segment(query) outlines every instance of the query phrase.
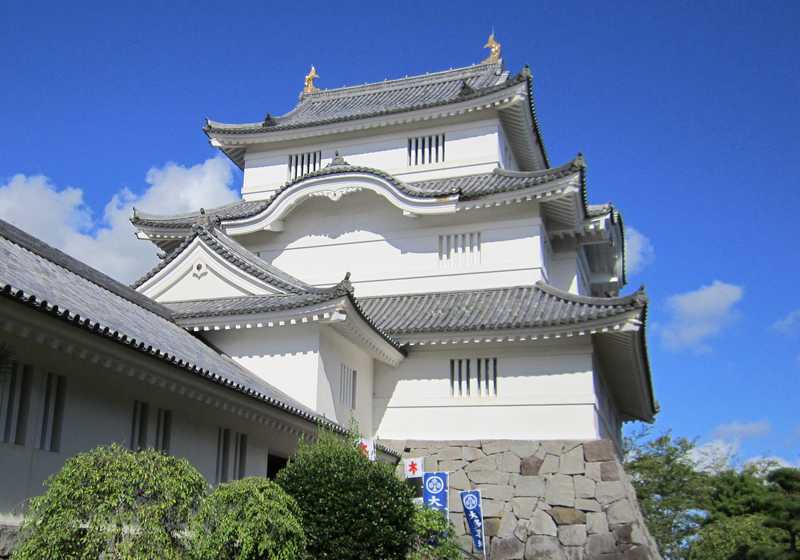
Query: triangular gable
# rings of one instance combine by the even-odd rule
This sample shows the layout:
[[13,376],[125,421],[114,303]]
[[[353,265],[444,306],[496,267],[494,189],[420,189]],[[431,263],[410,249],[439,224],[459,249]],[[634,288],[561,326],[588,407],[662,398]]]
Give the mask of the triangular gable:
[[133,285],[138,291],[159,302],[257,295],[300,293],[316,289],[267,263],[232,239],[211,226],[193,226],[193,233],[154,268]]

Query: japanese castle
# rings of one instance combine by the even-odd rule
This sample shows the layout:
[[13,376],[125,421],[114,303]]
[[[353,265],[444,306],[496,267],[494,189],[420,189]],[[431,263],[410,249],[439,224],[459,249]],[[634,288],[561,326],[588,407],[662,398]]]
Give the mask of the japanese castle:
[[137,237],[163,253],[159,264],[128,288],[5,223],[0,224],[0,339],[12,352],[0,383],[0,472],[15,474],[2,482],[0,510],[12,514],[70,454],[116,440],[130,447],[153,446],[190,458],[212,483],[249,475],[272,475],[292,453],[298,438],[324,424],[338,430],[353,424],[387,456],[450,441],[607,441],[619,452],[623,421],[652,421],[656,412],[646,345],[647,298],[642,290],[625,294],[625,231],[620,211],[611,204],[591,204],[586,160],[580,153],[567,162],[550,162],[535,110],[532,75],[527,65],[517,72],[503,66],[499,44],[490,37],[488,58],[476,65],[358,86],[325,89],[313,66],[294,108],[280,116],[274,107],[261,121],[238,124],[207,120],[203,130],[211,144],[243,171],[240,202],[180,215],[133,214]]

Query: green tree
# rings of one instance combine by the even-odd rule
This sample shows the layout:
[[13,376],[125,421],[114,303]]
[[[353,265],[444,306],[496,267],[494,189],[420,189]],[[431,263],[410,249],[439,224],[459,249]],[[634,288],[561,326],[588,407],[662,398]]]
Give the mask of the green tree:
[[698,471],[690,457],[694,444],[686,438],[673,438],[670,432],[652,438],[647,430],[626,439],[625,467],[636,490],[640,505],[650,531],[656,541],[663,556],[668,559],[682,559],[687,558],[691,538],[699,528],[703,518],[701,509],[707,490],[708,476]]
[[192,546],[192,555],[199,560],[292,560],[305,557],[306,537],[300,522],[300,510],[295,500],[276,484],[266,479],[253,477],[235,481],[218,486],[204,501],[198,513],[191,522]]
[[719,472],[708,478],[708,489],[703,506],[710,516],[706,522],[710,523],[720,518],[752,515],[762,511],[761,504],[765,502],[774,491],[760,474],[755,466],[747,466],[740,471],[730,469]]
[[772,546],[776,541],[776,532],[764,526],[765,516],[756,514],[740,514],[732,516],[724,516],[704,526],[699,532],[696,539],[692,541],[688,557],[691,560],[734,560],[741,554],[740,550],[763,546]]
[[453,527],[447,518],[439,511],[417,506],[414,514],[413,525],[415,538],[411,553],[408,556],[408,560],[458,560],[462,558],[460,551],[455,541]]
[[308,541],[308,552],[312,558],[326,560],[360,560],[366,558],[380,558],[384,560],[404,559],[412,544],[414,536],[412,521],[414,510],[410,488],[395,476],[393,467],[379,462],[371,462],[358,451],[353,443],[326,431],[322,431],[315,443],[301,442],[297,454],[278,475],[277,482],[297,501],[302,513],[302,521]]
[[749,560],[796,560],[800,558],[800,469],[792,468],[779,468],[769,473],[767,479],[775,491],[760,503],[766,517],[764,525],[779,532],[780,537],[778,544],[762,546],[755,546],[751,548],[744,547],[744,556]]
[[30,501],[21,532],[21,541],[13,556],[14,560],[73,559],[136,559],[153,558],[176,559],[185,557],[185,544],[181,538],[191,514],[198,506],[208,487],[201,474],[185,460],[164,455],[154,449],[132,452],[116,445],[101,447],[68,459],[62,469],[46,482],[46,493]]

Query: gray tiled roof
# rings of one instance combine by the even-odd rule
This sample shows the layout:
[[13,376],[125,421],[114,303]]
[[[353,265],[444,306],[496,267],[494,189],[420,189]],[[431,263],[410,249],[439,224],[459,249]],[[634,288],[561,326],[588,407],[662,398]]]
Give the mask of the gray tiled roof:
[[218,298],[213,299],[170,302],[163,304],[172,311],[173,317],[177,322],[186,319],[235,315],[243,315],[281,311],[301,308],[337,299],[346,295],[348,291],[340,289],[322,293],[292,294],[278,295],[276,294]]
[[[632,311],[645,309],[647,300],[642,290],[626,297],[610,298],[585,297],[562,291],[542,283],[536,285],[463,291],[365,297],[355,300],[367,320],[379,331],[389,336],[422,333],[485,331],[578,325],[592,321],[616,317]],[[274,296],[250,296],[180,302],[165,304],[174,312],[175,320],[277,311],[301,307],[329,300],[321,296],[278,295]]]
[[200,237],[209,247],[226,260],[234,264],[241,269],[277,288],[284,291],[297,294],[314,293],[330,293],[330,289],[317,288],[305,283],[261,259],[230,237],[226,235],[212,225],[207,217],[206,224],[195,223],[191,225],[191,234],[185,238],[179,246],[163,259],[153,268],[135,282],[132,287],[137,288],[153,277],[181,254],[195,238]]
[[392,336],[427,333],[485,331],[555,327],[580,324],[592,321],[615,317],[636,310],[644,311],[648,300],[641,290],[629,296],[616,298],[599,298],[579,296],[565,292],[539,282],[535,285],[479,290],[399,295],[360,298],[359,302],[366,315],[382,330]]
[[[270,199],[259,201],[243,201],[218,208],[205,210],[206,215],[217,217],[222,221],[251,217],[263,211],[283,192],[294,185],[310,178],[347,173],[365,173],[379,176],[390,182],[401,191],[413,196],[425,198],[434,198],[444,196],[456,196],[462,201],[478,199],[482,197],[539,186],[581,172],[582,197],[585,204],[586,199],[584,174],[585,164],[583,157],[579,154],[575,159],[559,167],[544,170],[527,172],[516,172],[496,169],[489,173],[437,179],[406,183],[383,171],[367,167],[353,166],[346,163],[332,164],[324,168],[314,171],[288,182],[275,192]],[[183,229],[191,227],[201,216],[199,212],[179,215],[160,216],[135,212],[131,220],[135,226]]]
[[109,277],[0,220],[0,295],[59,318],[78,328],[82,328],[136,351],[141,352],[198,376],[261,401],[272,406],[315,423],[331,423],[256,376],[229,358],[217,352],[173,322],[170,310]]
[[326,90],[302,95],[299,104],[291,111],[282,116],[266,118],[260,123],[227,124],[208,120],[204,129],[207,133],[240,134],[268,132],[330,123],[412,110],[460,101],[486,94],[520,82],[523,78],[509,78],[509,73],[503,70],[500,63],[476,65],[458,69],[358,86]]

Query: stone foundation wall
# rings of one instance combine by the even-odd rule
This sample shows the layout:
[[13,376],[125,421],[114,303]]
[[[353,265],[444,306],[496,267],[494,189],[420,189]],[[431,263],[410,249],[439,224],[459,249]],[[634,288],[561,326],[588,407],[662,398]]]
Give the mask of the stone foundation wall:
[[403,457],[425,457],[425,471],[448,471],[450,475],[450,516],[463,549],[473,551],[457,491],[468,489],[481,489],[486,537],[491,560],[519,559],[530,560],[661,560],[657,547],[646,527],[632,486],[622,467],[612,443],[607,440],[580,442],[548,441],[383,441],[387,446],[403,451]]
[[18,525],[5,524],[0,522],[0,559],[5,559],[10,558],[12,552],[16,544],[19,529]]

